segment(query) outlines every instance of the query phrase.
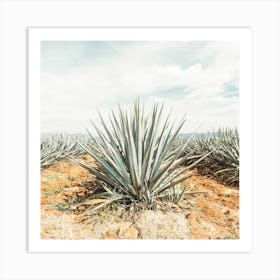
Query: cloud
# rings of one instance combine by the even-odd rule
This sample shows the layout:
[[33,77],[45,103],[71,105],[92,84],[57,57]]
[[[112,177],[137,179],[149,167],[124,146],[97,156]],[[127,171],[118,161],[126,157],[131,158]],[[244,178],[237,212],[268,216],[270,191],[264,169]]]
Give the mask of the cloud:
[[96,43],[92,42],[72,44],[68,42],[57,47],[49,43],[45,45],[42,54],[43,58],[41,81],[42,88],[41,95],[41,115],[43,131],[62,130],[73,131],[83,131],[90,118],[96,119],[96,107],[106,113],[115,105],[117,101],[127,106],[137,97],[145,99],[149,108],[152,100],[164,101],[167,107],[174,107],[174,119],[185,113],[189,116],[189,121],[183,129],[187,132],[191,131],[202,123],[202,131],[214,130],[221,126],[238,126],[238,106],[239,102],[238,89],[238,46],[236,42],[103,42]]

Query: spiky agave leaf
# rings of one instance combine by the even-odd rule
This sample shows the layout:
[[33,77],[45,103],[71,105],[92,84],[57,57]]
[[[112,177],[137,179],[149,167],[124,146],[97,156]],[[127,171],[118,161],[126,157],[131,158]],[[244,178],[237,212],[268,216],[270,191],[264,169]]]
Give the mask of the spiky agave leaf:
[[[188,170],[208,155],[202,156],[191,165],[178,172],[177,169],[186,159],[180,157],[185,148],[188,143],[184,143],[174,150],[173,145],[180,130],[185,122],[185,116],[176,125],[170,121],[170,113],[164,120],[163,109],[163,104],[154,103],[151,112],[145,115],[144,106],[140,106],[139,100],[136,100],[132,109],[128,112],[118,106],[118,112],[110,112],[107,122],[99,112],[101,127],[97,127],[93,122],[92,124],[98,137],[98,141],[90,131],[89,134],[96,145],[90,147],[81,143],[81,147],[99,163],[99,168],[93,168],[82,162],[75,160],[97,178],[106,184],[107,192],[113,192],[118,197],[123,196],[126,200],[133,201],[142,202],[147,205],[153,205],[154,199],[168,189],[175,186],[191,176],[191,173],[185,174],[184,172]],[[176,199],[181,198],[178,194]]]

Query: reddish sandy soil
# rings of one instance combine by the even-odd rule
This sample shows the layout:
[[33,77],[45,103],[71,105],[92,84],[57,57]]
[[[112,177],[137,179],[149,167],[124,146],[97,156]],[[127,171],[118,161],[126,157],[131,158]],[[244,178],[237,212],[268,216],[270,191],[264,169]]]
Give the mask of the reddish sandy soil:
[[[108,238],[120,238],[120,231],[123,238],[140,239],[138,230],[134,227],[133,223],[121,221],[117,219],[102,223],[102,227],[93,223],[89,223],[85,220],[81,219],[81,214],[86,208],[82,205],[77,207],[73,207],[73,203],[81,200],[88,195],[90,191],[90,187],[96,183],[93,177],[86,170],[67,160],[57,163],[41,171],[41,239],[85,239]],[[226,186],[216,181],[205,176],[200,176],[194,169],[194,175],[185,182],[188,184],[188,192],[198,191],[203,193],[197,193],[192,195],[188,194],[184,197],[191,202],[191,206],[180,212],[180,219],[183,217],[188,221],[190,232],[190,238],[195,239],[239,239],[239,192],[238,188],[231,186]],[[85,155],[82,159],[93,165],[95,164]],[[162,238],[176,238],[176,234],[170,232],[170,236],[165,236]],[[103,231],[104,233],[98,235],[96,231]],[[120,225],[118,229],[118,235],[114,230]],[[112,223],[117,226],[109,228]]]

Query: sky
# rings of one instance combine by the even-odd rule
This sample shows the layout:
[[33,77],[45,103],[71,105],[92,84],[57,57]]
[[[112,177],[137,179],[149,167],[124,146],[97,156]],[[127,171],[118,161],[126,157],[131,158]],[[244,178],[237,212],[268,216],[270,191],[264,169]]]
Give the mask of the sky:
[[98,124],[97,109],[106,116],[111,109],[116,109],[118,101],[123,108],[129,108],[135,99],[139,97],[144,102],[147,113],[153,101],[164,102],[166,113],[172,108],[172,119],[178,120],[185,114],[187,120],[180,133],[215,131],[220,127],[238,127],[239,117],[239,61],[238,42],[231,41],[73,41],[42,41],[41,46],[41,132],[85,132],[87,128],[91,128],[90,119]]

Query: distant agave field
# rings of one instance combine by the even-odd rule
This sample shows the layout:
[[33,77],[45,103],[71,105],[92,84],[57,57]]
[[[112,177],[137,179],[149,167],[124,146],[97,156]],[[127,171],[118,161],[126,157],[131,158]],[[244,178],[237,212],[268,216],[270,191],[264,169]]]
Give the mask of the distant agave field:
[[[201,134],[197,137],[189,142],[186,148],[185,152],[194,156],[197,156],[208,153],[209,151],[213,151],[210,155],[201,161],[196,167],[200,173],[213,177],[224,183],[239,186],[239,134],[237,129],[231,129],[228,128],[224,129],[220,129],[215,133],[211,133]],[[186,139],[182,138],[178,141],[186,141]],[[190,159],[187,163],[190,163],[194,160]]]
[[[192,136],[179,136],[174,140],[173,147],[175,149],[187,142],[184,150],[181,156],[188,155],[186,162],[183,164],[191,164],[197,160],[200,157],[212,151],[209,155],[196,165],[197,170],[202,174],[213,177],[226,184],[239,186],[239,134],[237,129],[224,128],[212,133],[196,134]],[[86,134],[47,133],[49,134],[41,134],[41,170],[52,165],[58,161],[70,157],[77,157],[87,154],[87,151],[81,146],[94,146],[95,144],[91,137]]]
[[64,159],[69,156],[74,156],[72,157],[80,156],[86,154],[86,151],[77,143],[79,142],[85,145],[90,144],[91,141],[89,135],[84,134],[49,133],[41,135],[40,151],[41,159],[41,169],[45,168],[52,165],[57,161]]

